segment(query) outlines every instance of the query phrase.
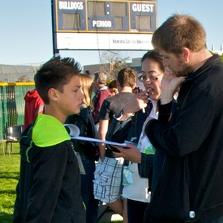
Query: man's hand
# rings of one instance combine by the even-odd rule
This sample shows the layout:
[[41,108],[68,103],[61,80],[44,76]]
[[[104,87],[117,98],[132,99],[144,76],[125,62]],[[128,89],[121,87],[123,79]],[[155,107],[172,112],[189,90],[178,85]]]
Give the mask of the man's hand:
[[177,77],[173,72],[168,69],[166,69],[161,82],[161,104],[166,104],[172,101],[173,99],[174,94],[175,94],[178,88],[182,83],[185,78],[186,77],[179,76],[181,77]]

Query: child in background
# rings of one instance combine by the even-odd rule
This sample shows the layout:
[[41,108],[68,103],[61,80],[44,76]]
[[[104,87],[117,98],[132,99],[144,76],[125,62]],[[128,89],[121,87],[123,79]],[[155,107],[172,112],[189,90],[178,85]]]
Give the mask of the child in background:
[[112,80],[109,84],[108,87],[111,93],[111,96],[113,96],[117,94],[118,94],[119,91],[118,90],[116,80]]

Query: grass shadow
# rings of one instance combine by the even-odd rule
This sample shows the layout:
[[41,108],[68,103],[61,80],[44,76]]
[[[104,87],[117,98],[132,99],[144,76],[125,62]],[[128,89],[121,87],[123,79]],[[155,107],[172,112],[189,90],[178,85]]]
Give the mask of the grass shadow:
[[0,212],[0,217],[1,221],[0,222],[3,223],[11,223],[13,218],[13,214],[3,213],[5,212]]
[[0,180],[1,178],[4,179],[13,179],[18,180],[19,178],[19,173],[17,172],[0,172]]

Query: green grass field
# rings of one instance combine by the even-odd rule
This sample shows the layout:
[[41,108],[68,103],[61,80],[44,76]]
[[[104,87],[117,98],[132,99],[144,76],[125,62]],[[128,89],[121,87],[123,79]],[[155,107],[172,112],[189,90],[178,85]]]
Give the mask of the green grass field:
[[11,223],[12,221],[12,217],[15,198],[15,189],[18,181],[19,173],[20,157],[19,153],[18,144],[13,144],[14,148],[12,153],[10,154],[12,155],[5,154],[7,155],[3,155],[2,150],[0,153],[0,222],[3,223]]

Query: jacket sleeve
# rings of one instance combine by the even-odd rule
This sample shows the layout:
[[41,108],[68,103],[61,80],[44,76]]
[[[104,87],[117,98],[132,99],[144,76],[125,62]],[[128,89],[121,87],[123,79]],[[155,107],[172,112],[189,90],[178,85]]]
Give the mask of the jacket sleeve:
[[52,217],[54,213],[57,202],[62,186],[65,173],[66,166],[68,162],[69,152],[68,144],[62,143],[54,146],[53,150],[49,148],[43,148],[43,151],[39,157],[38,155],[38,159],[34,160],[34,176],[32,186],[30,189],[28,200],[27,210],[25,222],[51,222]]
[[215,105],[215,99],[211,97],[207,97],[208,93],[208,89],[205,89],[205,92],[198,91],[194,88],[190,93],[190,97],[184,102],[173,103],[173,107],[170,114],[170,118],[168,121],[168,116],[163,113],[165,109],[163,108],[168,105],[161,105],[159,109],[160,116],[165,117],[162,119],[149,121],[145,129],[146,133],[154,147],[162,152],[167,155],[177,157],[181,157],[192,152],[197,150],[205,140],[210,131],[212,125],[215,109],[211,109],[219,107]]
[[14,207],[13,222],[14,223],[18,223],[22,222],[22,210],[20,210],[20,206],[19,202],[20,204],[19,197],[19,193],[20,181],[19,181],[16,187],[16,198]]
[[150,174],[152,173],[153,161],[154,155],[150,155],[142,153],[141,154],[141,163],[139,165],[139,171],[140,177],[145,178],[149,178]]
[[172,107],[175,102],[176,101],[171,101],[170,103],[163,105],[160,104],[160,99],[158,102],[159,114],[158,119],[162,124],[166,124],[171,117],[171,111]]

